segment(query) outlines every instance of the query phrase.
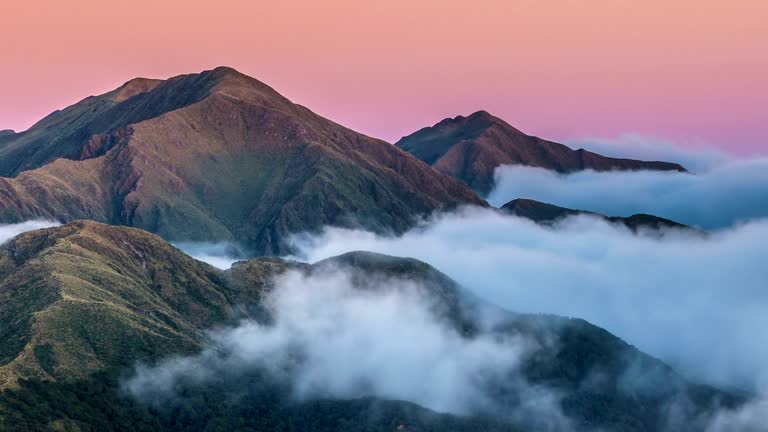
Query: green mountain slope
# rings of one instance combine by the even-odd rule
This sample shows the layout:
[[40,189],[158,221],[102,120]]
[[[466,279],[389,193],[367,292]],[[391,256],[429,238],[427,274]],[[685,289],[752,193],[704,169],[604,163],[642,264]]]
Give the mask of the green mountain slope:
[[[14,430],[264,430],[511,430],[510,424],[482,417],[441,416],[408,403],[370,399],[310,401],[299,403],[286,396],[284,387],[256,371],[242,375],[224,376],[211,385],[182,384],[178,389],[184,397],[163,407],[148,406],[117,391],[119,380],[138,362],[149,362],[199,351],[206,341],[204,331],[244,315],[269,322],[269,307],[263,307],[264,294],[273,289],[272,277],[292,268],[311,274],[339,268],[351,273],[358,289],[367,289],[370,278],[400,278],[415,282],[432,298],[435,310],[465,338],[473,338],[483,328],[476,315],[486,305],[464,292],[457,284],[422,261],[355,252],[311,265],[264,257],[240,263],[224,272],[188,257],[156,236],[140,230],[88,222],[77,222],[60,227],[25,233],[0,246],[0,334],[3,341],[0,357],[0,431],[13,425]],[[742,399],[709,387],[690,384],[661,362],[642,353],[606,331],[581,320],[547,316],[522,315],[499,311],[503,319],[491,330],[501,337],[520,335],[539,341],[541,345],[523,364],[524,379],[562,393],[562,408],[578,425],[624,431],[655,430],[665,419],[669,405],[681,397],[689,401],[694,413],[705,413],[717,404],[733,406]],[[514,404],[518,397],[501,381],[494,393],[500,404]],[[635,383],[625,380],[627,371],[644,379]]]

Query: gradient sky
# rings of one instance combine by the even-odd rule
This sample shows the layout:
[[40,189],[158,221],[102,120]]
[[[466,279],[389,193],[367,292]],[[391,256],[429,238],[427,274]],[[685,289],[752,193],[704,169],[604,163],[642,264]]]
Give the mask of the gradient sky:
[[657,1],[587,0],[362,1],[342,0],[307,1],[185,0],[0,0],[0,128],[24,129],[51,111],[73,103],[89,95],[103,93],[136,76],[165,77],[228,65],[266,82],[291,99],[356,130],[391,141],[443,118],[485,109],[529,133],[560,140],[587,137],[616,137],[627,132],[666,138],[687,146],[715,146],[738,154],[768,152],[768,0],[697,0]]

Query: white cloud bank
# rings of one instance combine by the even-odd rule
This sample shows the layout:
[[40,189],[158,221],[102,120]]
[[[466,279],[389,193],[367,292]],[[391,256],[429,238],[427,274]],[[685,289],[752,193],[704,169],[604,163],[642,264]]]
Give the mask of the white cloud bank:
[[504,406],[503,415],[514,420],[534,421],[540,430],[570,430],[567,419],[561,412],[557,395],[547,389],[528,385],[517,370],[520,360],[533,347],[532,342],[519,337],[485,334],[470,339],[462,336],[433,310],[434,300],[418,283],[400,279],[370,279],[361,287],[347,271],[333,269],[309,276],[299,271],[290,271],[276,279],[274,291],[266,303],[274,315],[274,324],[269,326],[247,321],[236,327],[211,333],[211,345],[198,356],[170,359],[154,367],[139,367],[134,376],[123,385],[129,393],[141,398],[160,401],[173,396],[173,389],[178,381],[205,383],[255,368],[264,368],[288,380],[296,399],[376,397],[410,401],[441,412],[464,414],[483,412],[501,414],[502,410],[488,390],[489,384],[513,386],[522,401],[516,408]]
[[330,228],[317,237],[297,237],[295,243],[302,257],[311,262],[355,250],[367,250],[391,255],[411,257],[428,262],[483,298],[513,311],[556,314],[582,318],[603,327],[645,351],[661,358],[691,377],[717,384],[759,389],[768,378],[768,265],[768,222],[756,222],[704,237],[674,231],[661,238],[634,235],[625,228],[585,216],[568,219],[553,229],[541,227],[529,221],[490,210],[470,208],[459,212],[440,216],[398,238],[380,236],[364,231]]
[[14,224],[0,224],[0,244],[2,244],[14,237],[25,232],[40,229],[52,227],[61,225],[57,222],[48,220],[32,220]]
[[543,169],[520,166],[503,166],[496,169],[496,186],[487,200],[494,206],[500,206],[513,199],[527,198],[570,208],[593,211],[612,216],[627,216],[638,213],[647,213],[706,229],[717,229],[731,226],[752,219],[768,217],[768,159],[733,161],[696,175],[675,172],[641,171],[632,172],[628,171],[596,172],[590,170],[564,175]]
[[213,266],[223,270],[229,269],[234,263],[243,259],[237,248],[233,245],[225,242],[219,243],[193,242],[180,242],[172,244],[186,254],[197,260],[205,262]]
[[674,142],[665,139],[649,137],[636,134],[625,134],[616,139],[596,138],[585,138],[567,141],[566,144],[573,148],[583,148],[605,156],[623,158],[627,158],[643,160],[676,162],[682,165],[689,171],[695,173],[702,173],[733,160],[734,156],[715,148],[707,147],[702,143],[698,142],[692,143],[691,148],[686,148]]

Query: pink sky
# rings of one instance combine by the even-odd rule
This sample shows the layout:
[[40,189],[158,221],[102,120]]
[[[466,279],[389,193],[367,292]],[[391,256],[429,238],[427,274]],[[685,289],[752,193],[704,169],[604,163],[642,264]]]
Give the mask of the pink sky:
[[103,93],[136,76],[165,77],[228,65],[266,82],[291,99],[356,130],[391,141],[445,117],[486,109],[528,133],[559,140],[586,137],[613,137],[630,132],[674,140],[688,146],[714,146],[737,153],[767,153],[768,142],[768,0],[695,0],[649,1],[597,0],[354,1],[138,0],[3,0],[0,6],[0,128],[25,129],[45,115],[92,94]]

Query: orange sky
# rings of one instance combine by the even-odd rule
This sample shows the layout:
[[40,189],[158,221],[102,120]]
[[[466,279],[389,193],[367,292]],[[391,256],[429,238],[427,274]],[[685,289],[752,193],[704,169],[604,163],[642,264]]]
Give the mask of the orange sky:
[[613,137],[630,132],[672,139],[688,145],[712,145],[743,153],[768,151],[768,0],[695,1],[543,0],[350,1],[138,0],[0,0],[0,128],[24,129],[43,116],[91,94],[103,93],[136,76],[165,77],[228,64],[269,84],[293,100],[354,129],[392,141],[405,134],[448,117],[484,108],[523,130],[549,138]]

